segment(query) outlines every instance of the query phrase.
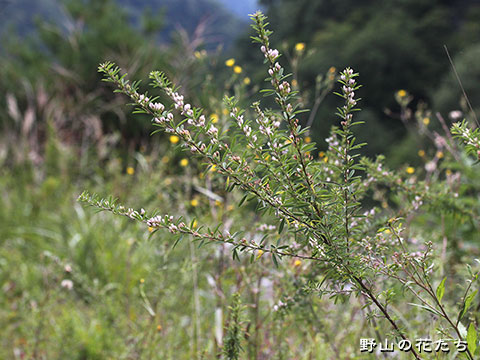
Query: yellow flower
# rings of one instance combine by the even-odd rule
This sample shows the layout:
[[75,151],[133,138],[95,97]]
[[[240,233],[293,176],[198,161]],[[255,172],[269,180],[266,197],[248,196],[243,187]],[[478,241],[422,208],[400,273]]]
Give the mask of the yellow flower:
[[128,175],[134,175],[135,171],[136,170],[132,167],[127,167],[126,171]]
[[162,330],[162,326],[161,325],[157,325],[157,331],[161,332],[160,331]]
[[431,120],[427,117],[424,117],[423,120],[422,119],[424,125],[427,126],[429,125],[430,121]]
[[215,200],[215,205],[219,207],[223,204],[222,203],[220,200]]
[[440,159],[444,157],[444,153],[441,151],[437,151],[436,156],[439,160]]
[[292,80],[292,85],[293,87],[297,87],[298,85],[298,81],[295,79]]
[[231,211],[234,210],[234,205],[230,205],[227,207],[227,211]]
[[242,68],[241,67],[237,65],[238,66],[234,66],[233,70],[236,74],[240,74],[242,72]]
[[419,149],[418,154],[420,157],[424,157],[425,155],[425,151],[424,150],[420,150]]
[[235,63],[235,59],[233,58],[229,58],[231,59],[226,60],[225,65],[228,67],[232,67]]
[[222,111],[223,115],[228,115],[229,113],[228,109],[224,108]]
[[218,122],[219,118],[219,116],[215,113],[211,115],[210,114],[210,119],[211,119],[213,124],[216,124]]
[[146,281],[142,278],[140,280],[141,285],[142,284]]
[[198,226],[198,223],[196,219],[193,221],[192,227],[195,228]]
[[305,46],[305,43],[301,42],[299,44],[298,42],[295,46],[295,50],[298,52],[302,52],[305,48],[306,44]]
[[180,164],[182,167],[186,167],[187,166],[189,162],[188,159],[185,158],[180,160]]
[[324,157],[323,161],[326,163],[328,162],[328,157]]
[[191,206],[196,207],[199,205],[199,201],[196,199],[192,199],[190,202]]
[[259,259],[264,253],[264,251],[260,249],[259,251],[258,249],[257,255],[257,259]]
[[251,83],[251,79],[249,77],[245,77],[243,81],[245,85],[249,85]]
[[154,228],[152,227],[148,227],[148,230],[150,233],[154,231]]
[[213,163],[209,171],[214,172],[216,171],[216,167],[218,167],[214,164]]
[[202,55],[200,51],[196,51],[195,50],[194,55],[197,59],[201,59],[202,57]]
[[176,135],[171,135],[169,139],[171,143],[175,144],[179,142],[180,138]]
[[323,158],[325,156],[325,152],[324,151],[320,151],[318,155],[319,155],[319,158]]
[[332,74],[336,72],[336,68],[332,66],[332,68],[331,66],[328,71],[331,75]]
[[408,174],[413,174],[415,171],[414,167],[408,167],[407,166],[406,171]]
[[397,94],[398,96],[402,98],[406,96],[407,96],[407,92],[404,90],[402,89],[398,91]]
[[302,263],[301,260],[297,259],[296,261],[295,259],[294,265],[295,267],[299,267]]
[[446,170],[446,175],[448,176],[452,175],[452,171],[449,169]]
[[305,137],[305,141],[306,143],[310,143],[311,142],[311,138],[312,137],[309,136]]

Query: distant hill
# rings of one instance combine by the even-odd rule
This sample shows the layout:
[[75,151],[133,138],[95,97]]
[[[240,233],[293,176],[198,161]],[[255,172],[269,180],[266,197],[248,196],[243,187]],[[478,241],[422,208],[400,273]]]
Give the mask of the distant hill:
[[[198,24],[202,22],[208,23],[206,38],[211,48],[221,43],[227,46],[239,35],[243,32],[248,22],[248,13],[256,9],[257,0],[234,1],[230,0],[146,0],[142,1],[132,0],[116,0],[121,8],[126,9],[131,16],[132,23],[139,26],[142,16],[147,9],[150,14],[163,11],[164,17],[164,28],[161,35],[162,40],[168,40],[173,30],[182,26],[189,34],[193,34]],[[13,30],[20,35],[24,36],[33,32],[35,28],[35,19],[39,18],[49,20],[61,25],[67,20],[61,0],[0,0],[0,36],[8,36]]]

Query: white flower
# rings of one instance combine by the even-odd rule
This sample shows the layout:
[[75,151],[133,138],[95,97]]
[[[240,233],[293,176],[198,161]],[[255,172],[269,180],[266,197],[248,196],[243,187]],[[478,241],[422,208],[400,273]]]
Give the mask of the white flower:
[[69,290],[72,290],[73,286],[73,282],[72,281],[68,279],[65,279],[61,281],[61,285],[64,289],[65,288]]
[[431,172],[435,171],[437,166],[435,162],[433,161],[428,161],[430,162],[426,163],[425,168],[427,172]]
[[462,118],[463,114],[462,111],[456,110],[452,111],[449,114],[450,119],[456,121]]
[[149,106],[152,110],[157,111],[158,111],[162,112],[164,109],[165,108],[163,104],[159,103],[150,103]]
[[211,125],[207,132],[208,135],[213,136],[211,135],[216,135],[218,133],[218,129],[215,126]]

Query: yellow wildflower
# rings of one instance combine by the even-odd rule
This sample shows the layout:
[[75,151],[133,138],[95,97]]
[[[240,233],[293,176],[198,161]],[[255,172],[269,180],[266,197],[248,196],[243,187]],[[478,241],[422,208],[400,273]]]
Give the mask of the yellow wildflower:
[[188,159],[185,158],[180,160],[180,164],[182,167],[186,167],[187,166],[189,162]]
[[194,55],[197,59],[201,59],[202,57],[202,55],[200,51],[196,51],[195,50]]
[[192,227],[195,228],[198,226],[198,221],[195,219],[193,222]]
[[437,151],[436,156],[439,160],[440,159],[444,157],[444,153],[441,151]]
[[142,278],[140,280],[141,285],[142,284],[146,281]]
[[301,42],[295,45],[295,49],[297,52],[301,52],[304,51],[305,47],[306,47],[305,43]]
[[214,164],[211,165],[213,166],[211,166],[209,171],[214,172],[216,171],[216,167],[218,167]]
[[219,116],[215,113],[211,115],[210,114],[210,119],[211,119],[213,124],[216,124],[218,122],[219,118]]
[[258,249],[257,255],[257,259],[259,259],[264,253],[264,251],[260,249],[259,251]]
[[319,155],[319,158],[323,158],[325,156],[325,152],[324,151],[320,151],[318,155]]
[[407,96],[407,92],[404,90],[402,89],[398,91],[397,94],[398,96],[402,98]]
[[297,87],[298,85],[298,81],[295,79],[292,80],[292,85],[293,87]]
[[324,157],[323,161],[326,163],[328,162],[328,157],[326,157],[328,156]]
[[233,58],[229,58],[231,59],[226,60],[225,65],[228,67],[232,67],[235,63],[235,59]]
[[249,85],[251,83],[251,79],[249,77],[245,77],[243,81],[245,85]]
[[160,331],[162,330],[162,326],[161,325],[157,325],[157,331],[161,332]]
[[132,167],[127,167],[126,171],[128,175],[134,175],[135,171],[136,170]]
[[148,227],[148,230],[150,233],[154,231],[154,228],[152,227]]
[[424,125],[427,126],[429,125],[430,121],[431,120],[427,117],[424,117],[423,120],[422,119]]
[[299,267],[302,263],[301,260],[297,259],[296,261],[295,259],[294,265],[295,267]]
[[305,141],[306,143],[310,143],[311,142],[311,138],[312,137],[309,136],[305,137]]
[[408,174],[413,174],[415,171],[414,167],[408,167],[407,166],[406,171]]
[[242,72],[242,67],[241,67],[237,65],[236,67],[235,65],[233,69],[234,73],[239,74]]
[[194,198],[194,200],[193,198],[190,202],[191,206],[196,207],[199,205],[199,201],[198,200]]
[[452,174],[452,171],[449,169],[446,170],[446,175],[449,176],[453,175]]
[[424,157],[425,155],[425,151],[424,150],[420,150],[419,149],[418,154],[420,157]]
[[332,74],[336,72],[336,68],[332,66],[332,68],[331,66],[328,71],[331,75]]
[[223,204],[222,203],[220,200],[215,200],[215,205],[219,207]]
[[229,113],[228,109],[224,108],[222,111],[223,115],[228,115]]
[[180,138],[176,135],[171,135],[169,139],[171,143],[176,144],[179,142]]

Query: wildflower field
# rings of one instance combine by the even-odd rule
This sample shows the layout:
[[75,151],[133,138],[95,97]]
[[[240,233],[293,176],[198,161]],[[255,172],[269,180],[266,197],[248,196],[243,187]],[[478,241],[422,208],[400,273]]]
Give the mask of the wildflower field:
[[[153,1],[140,17],[127,0],[36,2],[37,8],[61,12],[64,22],[38,18],[28,36],[5,26],[0,55],[0,226],[0,359],[384,359],[479,359],[480,303],[478,278],[480,269],[480,122],[478,45],[480,7],[473,0],[460,5],[440,1],[393,4],[346,1],[330,7],[327,1],[259,1],[257,10],[239,21],[217,2],[204,1],[162,4]],[[235,24],[245,24],[236,40],[220,41],[210,27],[230,36]],[[29,4],[5,9],[22,20]],[[186,18],[188,26],[177,25],[176,10]]]

